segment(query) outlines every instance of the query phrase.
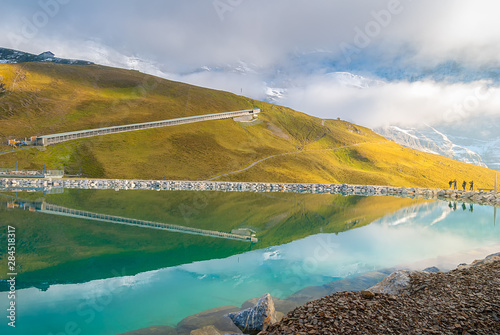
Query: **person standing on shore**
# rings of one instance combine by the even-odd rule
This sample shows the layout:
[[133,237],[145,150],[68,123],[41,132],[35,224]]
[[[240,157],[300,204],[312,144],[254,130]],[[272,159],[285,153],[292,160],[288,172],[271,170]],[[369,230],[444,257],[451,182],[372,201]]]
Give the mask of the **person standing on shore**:
[[457,181],[455,178],[453,182],[454,188],[454,190],[457,190]]
[[453,182],[453,180],[450,180],[449,183],[449,188],[451,189]]
[[462,184],[463,189],[465,192],[465,189],[467,184],[468,183],[464,180]]
[[473,191],[474,183],[473,181],[470,181],[469,185],[470,183],[470,190]]

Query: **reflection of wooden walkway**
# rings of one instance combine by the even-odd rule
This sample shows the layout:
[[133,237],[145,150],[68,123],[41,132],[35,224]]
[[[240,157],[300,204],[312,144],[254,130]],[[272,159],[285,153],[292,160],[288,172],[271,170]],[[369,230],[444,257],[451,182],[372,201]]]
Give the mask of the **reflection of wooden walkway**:
[[176,225],[155,222],[122,217],[96,213],[85,211],[72,209],[43,202],[38,210],[39,212],[45,213],[93,220],[107,222],[115,223],[146,228],[156,229],[198,235],[235,240],[249,242],[258,242],[257,238],[249,236],[245,236],[223,232],[200,229],[187,227]]

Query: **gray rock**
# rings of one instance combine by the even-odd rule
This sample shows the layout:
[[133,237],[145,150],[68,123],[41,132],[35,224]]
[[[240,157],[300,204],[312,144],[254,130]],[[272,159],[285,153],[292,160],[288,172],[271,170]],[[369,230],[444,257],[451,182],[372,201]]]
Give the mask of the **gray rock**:
[[500,253],[496,253],[488,256],[484,259],[478,260],[473,261],[471,264],[461,264],[456,268],[459,270],[467,269],[479,266],[479,265],[488,264],[495,262],[500,260]]
[[492,254],[491,254],[486,257],[485,258],[485,259],[489,259],[495,257],[500,257],[500,252]]
[[360,292],[360,293],[362,297],[362,298],[367,299],[373,299],[375,295],[373,292],[365,290],[361,291]]
[[270,294],[268,293],[259,299],[255,306],[236,313],[231,313],[227,316],[234,322],[234,324],[244,332],[250,334],[255,334],[263,330],[265,330],[271,325],[277,322],[276,313],[273,301]]
[[440,269],[434,266],[430,267],[429,267],[423,270],[423,271],[427,272],[434,273],[440,272]]
[[[280,299],[275,297],[271,297],[272,299],[277,313],[280,312],[286,314],[292,310],[300,305],[296,302],[293,301]],[[260,298],[254,298],[246,301],[242,304],[241,308],[242,310],[246,309],[251,308],[257,304]]]
[[409,290],[410,282],[410,274],[418,272],[427,275],[430,273],[421,271],[397,270],[399,271],[394,272],[387,277],[379,283],[369,288],[368,290],[374,293],[382,293],[394,295],[400,294]]

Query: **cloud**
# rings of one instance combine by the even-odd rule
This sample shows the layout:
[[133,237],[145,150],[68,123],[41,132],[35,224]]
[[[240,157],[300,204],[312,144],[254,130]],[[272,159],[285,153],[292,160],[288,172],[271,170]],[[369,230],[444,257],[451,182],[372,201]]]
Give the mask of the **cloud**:
[[390,124],[409,125],[430,124],[428,125],[462,123],[468,120],[486,118],[492,116],[500,117],[500,87],[491,86],[491,82],[484,81],[450,84],[431,81],[405,82],[393,82],[365,89],[349,87],[329,78],[316,78],[305,81],[311,83],[303,87],[297,87],[289,90],[283,103],[308,114],[324,118],[341,118],[373,128]]
[[216,72],[205,71],[186,75],[172,75],[170,79],[184,82],[199,86],[210,87],[221,90],[227,91],[261,100],[265,99],[266,86],[259,75],[255,74],[247,74]]
[[456,59],[478,65],[493,62],[498,64],[498,53],[500,49],[500,36],[496,33],[500,27],[496,14],[500,9],[500,3],[496,1],[482,0],[473,2],[462,0],[455,1],[451,0],[445,0],[431,4],[427,1],[412,3],[412,8],[416,11],[405,16],[409,21],[397,27],[397,31],[390,33],[401,43],[406,40],[418,51],[416,58],[423,62],[427,61],[436,62],[451,59]]
[[[3,32],[0,43],[7,47],[18,47],[27,51],[42,52],[56,45],[68,44],[72,47],[65,56],[74,58],[74,54],[83,54],[86,40],[97,41],[124,54],[139,54],[167,64],[172,70],[194,68],[205,65],[212,66],[243,61],[262,67],[275,66],[295,52],[325,50],[340,60],[344,55],[340,46],[350,44],[360,49],[363,57],[374,56],[388,58],[401,56],[401,52],[410,50],[409,60],[421,62],[460,58],[475,63],[496,61],[500,45],[499,24],[496,15],[500,9],[500,3],[495,0],[480,0],[472,2],[464,0],[422,1],[398,0],[360,0],[352,2],[313,0],[251,0],[215,0],[167,1],[153,0],[146,3],[138,0],[83,1],[69,0],[33,0],[18,2],[6,2],[0,16],[0,26]],[[364,33],[366,38],[361,48],[355,43]],[[227,4],[223,10],[217,9],[217,3]],[[12,36],[18,36],[24,42],[16,43]]]

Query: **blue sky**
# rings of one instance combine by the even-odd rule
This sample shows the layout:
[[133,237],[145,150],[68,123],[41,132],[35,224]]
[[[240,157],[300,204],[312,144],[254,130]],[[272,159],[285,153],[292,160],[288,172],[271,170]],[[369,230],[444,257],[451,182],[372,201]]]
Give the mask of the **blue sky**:
[[[266,100],[269,87],[286,90],[279,103],[322,117],[340,117],[373,127],[386,123],[409,123],[463,121],[477,114],[498,116],[500,103],[496,97],[498,72],[500,57],[500,24],[497,16],[500,11],[500,2],[493,0],[468,1],[464,0],[421,1],[403,0],[359,0],[355,1],[325,0],[150,0],[146,1],[130,0],[28,0],[24,1],[2,0],[0,46],[35,53],[51,50],[59,57],[83,59],[106,65],[133,68],[167,78],[230,91]],[[346,87],[330,72],[346,71],[369,78],[382,80],[385,84],[369,89]],[[461,69],[458,75],[451,70],[458,65]]]

